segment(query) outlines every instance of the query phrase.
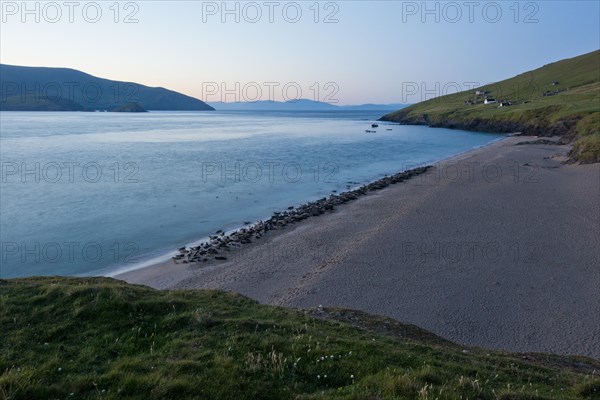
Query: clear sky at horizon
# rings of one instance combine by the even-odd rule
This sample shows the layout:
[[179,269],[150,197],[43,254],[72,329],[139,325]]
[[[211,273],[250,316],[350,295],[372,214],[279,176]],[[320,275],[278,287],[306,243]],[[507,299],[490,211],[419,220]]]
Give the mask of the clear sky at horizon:
[[[2,17],[0,28],[0,62],[7,64],[75,68],[100,77],[166,87],[207,101],[268,100],[272,92],[276,100],[285,100],[284,86],[289,98],[301,97],[344,104],[416,102],[437,94],[504,79],[551,62],[600,49],[600,2],[596,1],[476,1],[438,2],[375,1],[299,2],[275,1],[240,2],[160,1],[108,2],[78,1],[71,9],[62,2],[28,2],[25,11],[21,1],[1,1]],[[225,98],[222,84],[230,91]]]

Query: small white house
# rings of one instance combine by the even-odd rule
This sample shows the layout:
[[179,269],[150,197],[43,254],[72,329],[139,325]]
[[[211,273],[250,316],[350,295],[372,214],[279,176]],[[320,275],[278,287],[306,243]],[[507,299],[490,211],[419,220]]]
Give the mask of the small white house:
[[484,100],[484,104],[492,104],[496,103],[496,100],[493,98],[487,98]]
[[487,91],[483,90],[477,90],[476,92],[475,90],[475,95],[484,95],[488,93]]

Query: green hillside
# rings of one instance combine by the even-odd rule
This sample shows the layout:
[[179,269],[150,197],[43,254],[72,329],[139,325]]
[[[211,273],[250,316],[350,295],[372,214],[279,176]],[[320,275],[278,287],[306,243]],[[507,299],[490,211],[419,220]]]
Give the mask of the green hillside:
[[217,291],[158,291],[105,278],[47,278],[0,280],[0,399],[390,399],[472,399],[491,400],[600,399],[599,362],[589,359],[536,354],[520,355],[458,346],[414,326],[353,311],[324,309],[305,311],[265,306],[239,295]]
[[[574,141],[573,158],[585,162],[600,162],[600,50],[573,58],[559,61],[503,81],[472,90],[428,100],[384,116],[381,120],[399,122],[405,124],[424,124],[436,127],[443,127],[479,131],[505,133],[521,132],[541,136],[560,135],[567,141]],[[485,105],[484,101],[486,97],[496,99],[496,103]],[[510,107],[498,107],[500,103],[511,103]],[[478,96],[475,91],[486,91]]]

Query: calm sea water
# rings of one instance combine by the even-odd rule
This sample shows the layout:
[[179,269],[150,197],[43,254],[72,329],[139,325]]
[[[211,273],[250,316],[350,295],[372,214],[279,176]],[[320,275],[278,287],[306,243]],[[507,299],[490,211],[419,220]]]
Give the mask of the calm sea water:
[[334,190],[340,191],[419,164],[437,161],[499,139],[496,135],[422,127],[381,124],[375,133],[365,133],[383,112],[264,112],[161,112],[138,114],[99,113],[48,113],[0,112],[0,154],[2,169],[0,192],[1,253],[0,278],[39,275],[109,275],[168,257],[178,247],[195,242],[220,229],[231,229],[270,216],[272,212],[328,195]]

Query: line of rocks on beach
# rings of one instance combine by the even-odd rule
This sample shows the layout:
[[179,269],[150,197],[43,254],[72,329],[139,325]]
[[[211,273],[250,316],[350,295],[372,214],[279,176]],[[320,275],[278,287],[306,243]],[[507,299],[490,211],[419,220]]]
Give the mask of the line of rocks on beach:
[[288,225],[296,223],[311,217],[319,216],[329,211],[333,211],[335,207],[353,200],[372,191],[380,190],[390,185],[402,182],[416,176],[426,172],[433,166],[425,166],[416,168],[385,177],[355,189],[337,194],[333,194],[315,201],[304,204],[298,207],[290,207],[284,212],[274,212],[270,219],[257,222],[245,227],[228,234],[221,230],[210,236],[208,241],[192,247],[182,247],[178,249],[179,253],[171,258],[176,263],[189,263],[206,262],[210,260],[227,260],[227,253],[242,246],[262,237],[268,231],[281,229]]

